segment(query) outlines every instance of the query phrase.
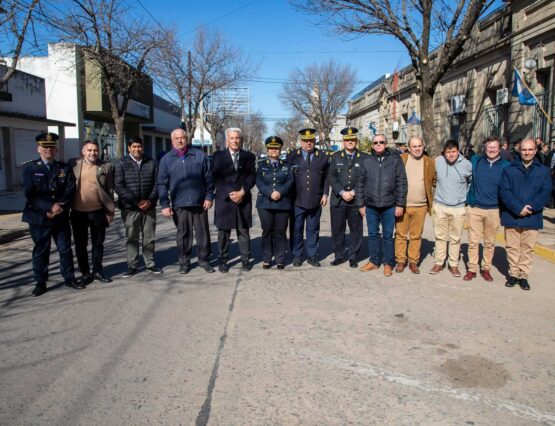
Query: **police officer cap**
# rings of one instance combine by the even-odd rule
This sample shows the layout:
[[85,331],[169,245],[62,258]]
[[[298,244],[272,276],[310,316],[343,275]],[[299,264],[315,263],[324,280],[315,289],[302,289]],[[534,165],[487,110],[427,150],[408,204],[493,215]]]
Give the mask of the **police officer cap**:
[[316,130],[313,128],[304,128],[299,131],[300,136],[302,140],[310,140],[315,139],[316,135]]
[[35,139],[38,144],[39,145],[43,147],[57,147],[57,141],[59,138],[58,134],[47,132],[49,133],[42,133],[38,135]]
[[276,136],[271,136],[267,138],[266,137],[265,144],[266,148],[280,148],[282,147],[284,143],[282,139],[280,137]]
[[342,129],[340,133],[343,135],[343,139],[346,140],[352,140],[357,139],[358,129],[354,127],[349,126]]

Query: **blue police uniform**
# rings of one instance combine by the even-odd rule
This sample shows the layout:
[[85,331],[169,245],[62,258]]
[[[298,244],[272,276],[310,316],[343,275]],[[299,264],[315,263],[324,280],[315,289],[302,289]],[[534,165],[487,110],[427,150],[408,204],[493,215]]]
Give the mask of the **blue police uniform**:
[[319,244],[320,218],[322,209],[320,203],[323,195],[329,195],[329,186],[327,181],[328,161],[328,155],[316,149],[309,153],[304,153],[300,148],[289,154],[287,158],[293,172],[295,193],[294,212],[293,253],[295,265],[300,266],[300,259],[302,255],[303,243],[303,231],[306,221],[306,252],[311,263],[317,263],[316,257],[318,256]]
[[[292,190],[294,181],[291,168],[288,163],[280,160],[274,161],[269,159],[260,163],[257,170],[256,183],[259,192],[257,197],[256,204],[261,223],[262,233],[263,264],[269,266],[274,255],[278,267],[282,268],[285,263],[286,256],[287,240],[286,234],[290,211],[293,204],[292,195]],[[280,193],[281,198],[276,201],[271,198],[271,194],[275,191]]]
[[[69,220],[69,209],[75,190],[75,179],[71,170],[67,164],[57,161],[53,161],[48,165],[40,158],[26,164],[23,170],[23,186],[26,203],[21,220],[29,224],[30,232],[34,245],[32,256],[34,278],[37,286],[32,295],[39,295],[46,291],[46,282],[48,278],[48,270],[51,241],[53,237],[59,253],[61,274],[68,286],[75,287],[73,258]],[[47,215],[55,202],[62,206],[63,212],[50,219]]]

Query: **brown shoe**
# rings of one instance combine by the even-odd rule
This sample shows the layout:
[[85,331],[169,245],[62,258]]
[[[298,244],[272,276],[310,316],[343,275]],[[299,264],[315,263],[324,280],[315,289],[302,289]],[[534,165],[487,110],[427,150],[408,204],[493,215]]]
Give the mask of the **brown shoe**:
[[396,265],[395,270],[395,272],[400,273],[402,273],[404,270],[406,266],[406,264],[402,262],[398,262]]
[[359,269],[360,271],[367,272],[373,270],[378,269],[378,266],[369,261],[363,266]]
[[458,268],[459,267],[453,267],[449,266],[448,269],[454,277],[461,277],[461,274]]
[[477,274],[474,272],[469,271],[464,275],[463,280],[465,281],[469,281],[475,278],[476,278]]
[[491,282],[493,281],[493,278],[490,273],[489,270],[485,270],[481,271],[481,273],[482,278],[486,281]]
[[415,274],[420,274],[419,268],[418,267],[416,263],[411,262],[408,266],[410,271]]
[[388,277],[392,276],[393,272],[393,270],[392,266],[388,265],[384,265],[384,267],[383,272],[384,276]]
[[442,265],[434,264],[433,268],[431,269],[429,273],[433,275],[435,275],[442,271],[445,268]]

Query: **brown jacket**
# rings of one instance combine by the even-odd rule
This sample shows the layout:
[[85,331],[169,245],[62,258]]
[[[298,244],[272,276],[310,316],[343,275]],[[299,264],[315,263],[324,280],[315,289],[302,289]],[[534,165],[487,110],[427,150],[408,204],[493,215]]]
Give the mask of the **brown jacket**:
[[[114,169],[112,164],[108,162],[99,161],[97,163],[98,168],[97,171],[97,182],[100,199],[103,205],[107,215],[113,216],[115,211],[114,196]],[[73,171],[76,178],[76,191],[80,191],[80,178],[83,161],[84,160],[80,159],[69,163],[73,167]]]
[[[435,168],[435,164],[434,160],[424,154],[423,158],[424,162],[424,181],[425,189],[427,200],[428,213],[431,214],[432,205],[434,197],[434,193],[436,185],[437,177]],[[404,165],[406,166],[409,154],[405,153],[400,155]]]

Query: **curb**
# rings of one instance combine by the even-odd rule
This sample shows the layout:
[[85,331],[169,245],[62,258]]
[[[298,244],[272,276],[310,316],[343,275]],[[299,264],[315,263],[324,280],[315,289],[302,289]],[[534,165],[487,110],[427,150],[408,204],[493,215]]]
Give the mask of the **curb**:
[[[534,254],[550,262],[555,263],[555,249],[550,248],[536,243],[534,247]],[[499,243],[505,244],[505,240],[504,235],[501,231],[496,234],[496,241]]]

